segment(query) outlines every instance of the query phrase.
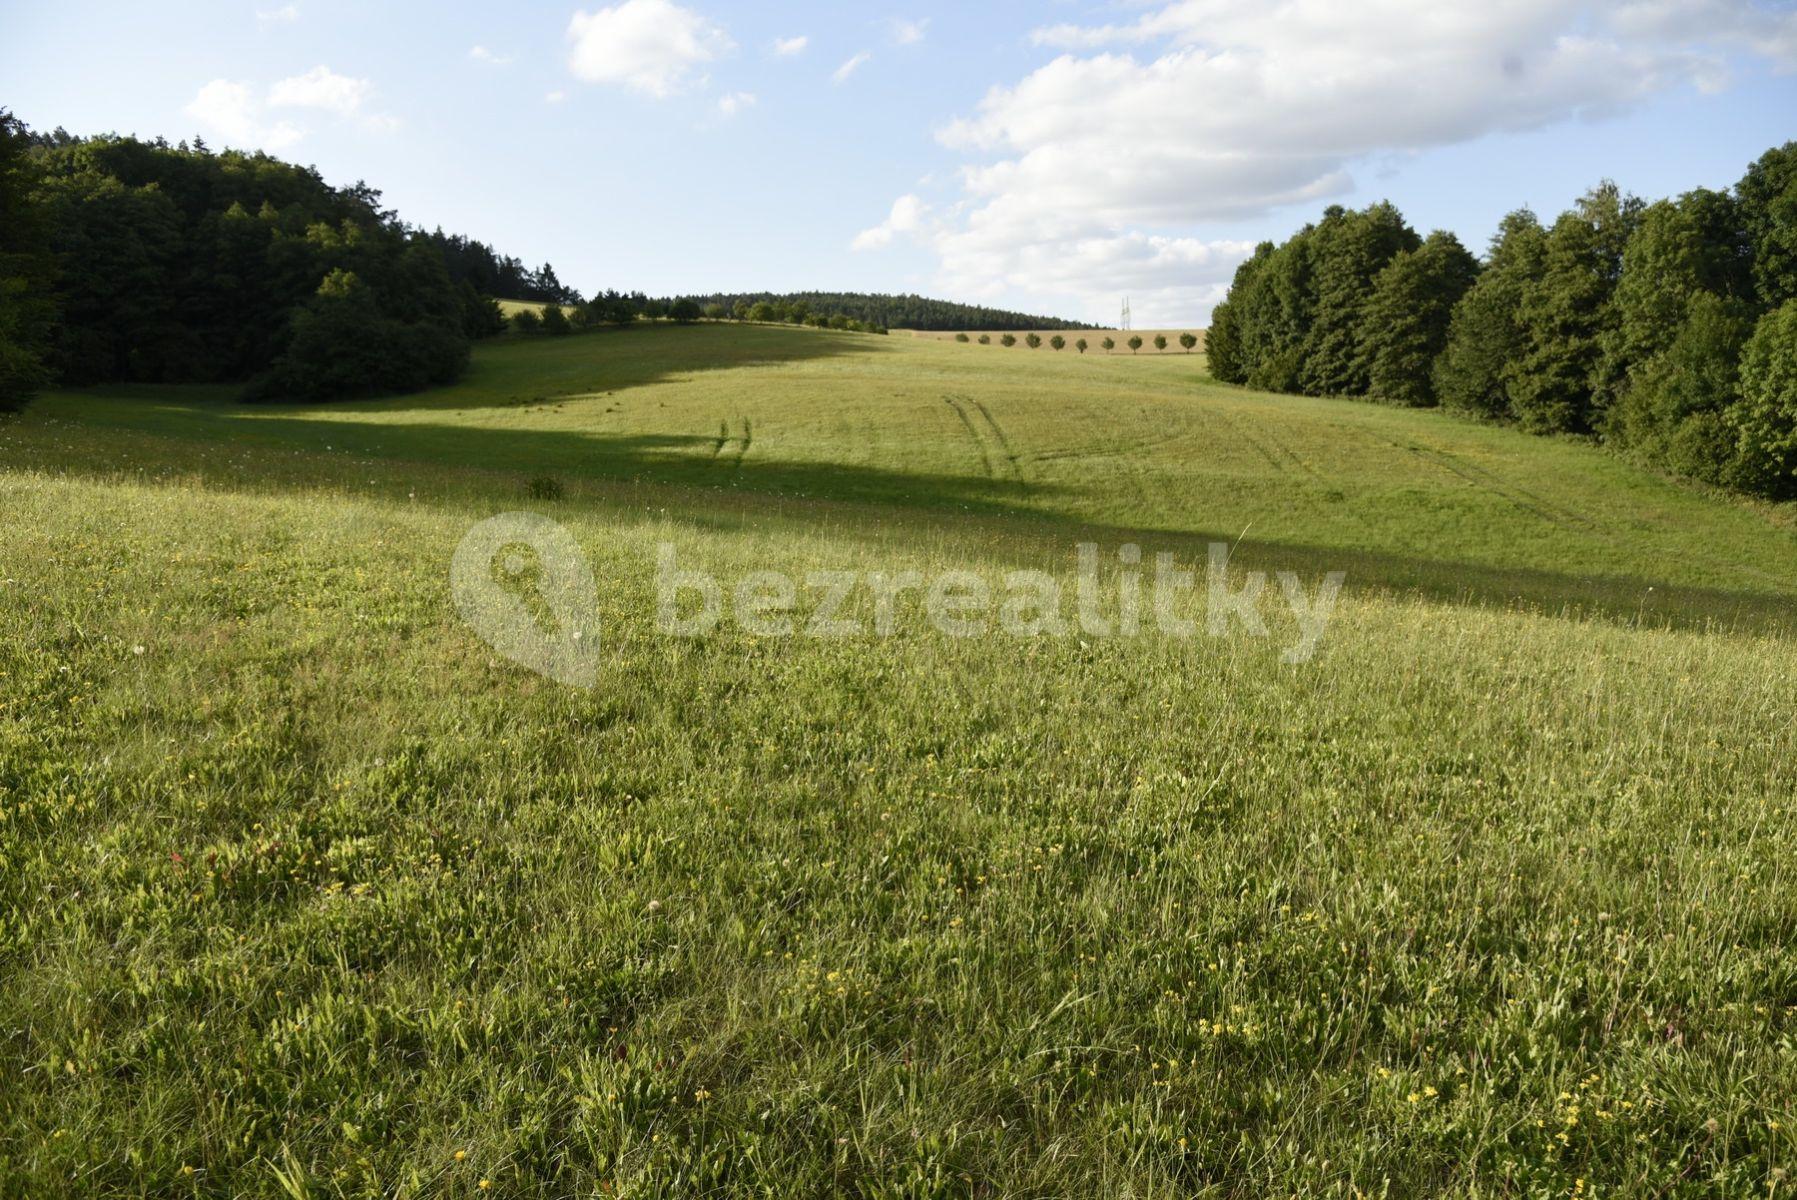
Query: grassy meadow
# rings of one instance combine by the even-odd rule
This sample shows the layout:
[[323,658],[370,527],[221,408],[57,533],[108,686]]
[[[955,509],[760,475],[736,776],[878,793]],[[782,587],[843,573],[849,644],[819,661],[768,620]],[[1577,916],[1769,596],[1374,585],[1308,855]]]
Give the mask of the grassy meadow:
[[[1785,1196],[1797,1165],[1797,514],[1673,483],[1587,445],[1372,405],[1263,395],[1211,384],[1200,355],[1059,354],[784,328],[699,324],[489,343],[462,384],[413,397],[308,408],[236,405],[228,389],[131,387],[45,395],[0,437],[0,1196]],[[1071,586],[1077,542],[1201,561],[1219,540],[1241,568],[1348,579],[1316,658],[1285,663],[1289,619],[1269,611],[1270,637],[948,636],[906,599],[892,637],[665,636],[655,628],[657,547],[729,580],[762,570],[1046,572]],[[519,508],[562,522],[594,565],[603,668],[591,691],[560,686],[501,660],[456,614],[449,558],[474,523]]]

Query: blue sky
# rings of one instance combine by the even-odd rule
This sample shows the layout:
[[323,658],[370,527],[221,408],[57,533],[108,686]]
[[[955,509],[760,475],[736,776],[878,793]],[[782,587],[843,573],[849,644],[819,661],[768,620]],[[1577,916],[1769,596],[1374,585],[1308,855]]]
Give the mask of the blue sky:
[[1130,293],[1139,324],[1199,325],[1254,240],[1282,237],[1329,204],[1393,198],[1419,228],[1448,227],[1479,249],[1502,213],[1524,202],[1552,214],[1604,176],[1648,197],[1734,182],[1752,157],[1797,134],[1797,11],[1788,0],[1509,0],[1492,11],[1416,0],[1178,0],[1174,2],[849,5],[646,0],[601,4],[348,3],[337,0],[111,4],[67,0],[8,12],[0,45],[0,101],[34,127],[205,137],[213,144],[263,148],[316,166],[333,182],[369,181],[409,220],[468,233],[535,263],[548,258],[575,287],[675,292],[768,289],[908,290],[1106,321]]

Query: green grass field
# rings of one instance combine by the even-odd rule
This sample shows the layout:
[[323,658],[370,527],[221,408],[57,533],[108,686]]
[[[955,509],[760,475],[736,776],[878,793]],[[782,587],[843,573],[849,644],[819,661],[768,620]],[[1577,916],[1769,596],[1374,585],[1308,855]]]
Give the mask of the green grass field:
[[[1587,446],[1371,405],[1259,395],[1209,384],[1199,356],[1060,355],[772,327],[705,325],[508,341],[480,349],[464,384],[416,397],[309,409],[235,406],[226,390],[138,388],[46,395],[0,435],[0,1196],[1786,1196],[1797,1161],[1797,627],[1795,514],[1700,493]],[[948,637],[907,602],[890,637],[665,636],[654,628],[656,548],[730,579],[761,569],[1044,571],[1069,582],[1079,541],[1197,560],[1225,540],[1240,567],[1348,579],[1316,658],[1291,666],[1280,620],[1269,637]],[[566,689],[502,660],[456,615],[448,562],[470,526],[513,508],[545,513],[572,531],[599,578],[600,683]]]

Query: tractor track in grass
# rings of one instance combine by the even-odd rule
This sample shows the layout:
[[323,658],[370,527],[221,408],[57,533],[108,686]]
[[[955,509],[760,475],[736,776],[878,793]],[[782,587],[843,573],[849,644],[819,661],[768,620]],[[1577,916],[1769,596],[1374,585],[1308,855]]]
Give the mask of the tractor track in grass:
[[1473,486],[1497,496],[1521,510],[1546,522],[1565,528],[1608,534],[1599,523],[1584,514],[1557,504],[1522,487],[1485,468],[1477,466],[1448,451],[1433,447],[1387,439],[1396,448],[1406,451],[1451,473]]
[[989,477],[995,481],[1028,484],[1019,459],[1002,428],[981,401],[963,395],[947,394],[943,400],[957,415],[979,451]]
[[[1562,528],[1575,529],[1592,534],[1614,545],[1623,540],[1612,527],[1598,520],[1547,499],[1447,450],[1392,441],[1392,445],[1434,462],[1473,485],[1491,492],[1528,513]],[[1780,584],[1782,580],[1752,563],[1731,558],[1709,559],[1710,564],[1728,568],[1765,583]]]
[[[1141,442],[1124,445],[1097,444],[1104,448],[1087,451],[1082,457],[1092,461],[1101,460],[1114,460],[1122,467],[1119,476],[1128,486],[1141,513],[1151,512],[1154,493],[1141,466],[1144,449],[1159,443],[1154,439],[1147,439]],[[1110,415],[1099,412],[1082,403],[1075,411],[1095,429],[1103,428]]]
[[[742,427],[740,434],[732,432],[728,421],[721,421],[718,433],[712,440],[713,444],[710,456],[714,462],[730,464],[732,470],[739,470],[753,442],[752,425],[746,417],[738,417]],[[735,450],[726,453],[733,445]]]
[[1319,478],[1318,472],[1275,436],[1264,440],[1248,430],[1243,423],[1221,409],[1215,409],[1213,414],[1225,424],[1234,435],[1251,447],[1276,471],[1286,473],[1294,469],[1311,480]]

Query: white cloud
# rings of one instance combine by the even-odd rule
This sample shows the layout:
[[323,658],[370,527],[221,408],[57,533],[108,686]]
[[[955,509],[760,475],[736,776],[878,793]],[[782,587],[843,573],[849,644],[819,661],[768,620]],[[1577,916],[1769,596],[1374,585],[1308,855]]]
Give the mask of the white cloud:
[[1748,0],[1621,0],[1611,20],[1619,31],[1639,37],[1654,37],[1696,41],[1708,41],[1770,59],[1783,72],[1797,70],[1797,7],[1754,4]]
[[329,113],[374,133],[392,133],[402,126],[399,117],[365,110],[374,90],[370,81],[340,75],[321,65],[302,75],[276,81],[261,95],[248,83],[221,78],[204,85],[184,110],[229,143],[277,152],[295,144],[305,136],[305,130],[289,120],[270,120],[267,110],[275,108],[311,109]]
[[726,31],[703,16],[665,0],[625,0],[621,4],[592,13],[576,12],[568,27],[566,38],[573,44],[568,63],[573,75],[587,82],[620,84],[656,97],[668,97],[686,88],[695,69],[733,49]]
[[265,124],[262,104],[249,84],[218,78],[203,86],[183,110],[229,144],[242,148],[254,148],[277,153],[302,140],[303,131],[287,121]]
[[305,74],[277,81],[269,90],[268,102],[271,106],[317,108],[345,116],[354,115],[373,92],[372,84],[368,81],[337,74],[321,64]]
[[897,235],[918,233],[922,228],[928,210],[921,198],[913,194],[903,196],[895,201],[887,218],[879,225],[863,231],[852,241],[852,249],[859,251],[878,249],[890,245]]
[[726,117],[731,117],[748,108],[752,107],[758,102],[755,94],[746,92],[736,92],[724,96],[719,99],[717,107],[720,113]]
[[285,24],[294,23],[300,19],[301,13],[299,6],[291,3],[275,9],[259,10],[256,15],[259,23],[264,25]]
[[1492,5],[1449,5],[1427,0],[1177,0],[1121,24],[1056,26],[1035,31],[1033,41],[1067,51],[1013,84],[992,88],[974,113],[939,132],[943,144],[968,152],[960,199],[940,225],[914,232],[939,254],[941,280],[959,292],[1093,295],[1127,289],[1175,302],[1203,302],[1249,248],[1203,237],[1206,222],[1257,217],[1286,204],[1312,205],[1351,189],[1356,168],[1383,157],[1619,112],[1669,88],[1721,86],[1731,54],[1749,53],[1797,66],[1797,13],[1745,0],[1514,0]]
[[845,82],[873,57],[870,53],[865,51],[856,54],[841,64],[832,75],[833,81],[839,85]]
[[547,104],[562,104],[567,98],[567,93],[563,90],[558,89],[547,92],[544,99]]
[[374,94],[373,84],[368,80],[341,75],[321,64],[302,75],[277,81],[269,88],[267,103],[272,107],[317,109],[350,120],[369,132],[391,134],[403,125],[399,118],[390,114],[366,111],[365,106]]
[[507,65],[514,61],[515,55],[503,55],[497,54],[483,45],[477,44],[470,49],[468,56],[471,60],[497,66]]
[[930,21],[928,17],[916,20],[897,18],[891,19],[888,23],[891,40],[895,46],[908,46],[922,42],[926,35]]
[[782,57],[792,57],[803,53],[809,44],[808,36],[801,35],[792,37],[776,39],[773,45],[773,50],[776,55]]

